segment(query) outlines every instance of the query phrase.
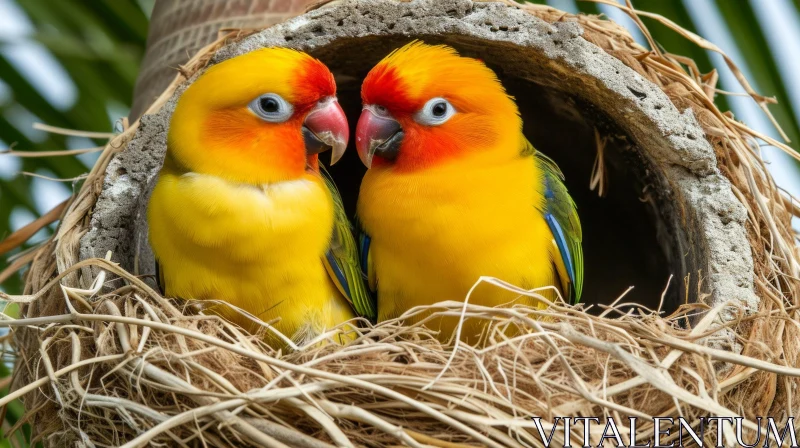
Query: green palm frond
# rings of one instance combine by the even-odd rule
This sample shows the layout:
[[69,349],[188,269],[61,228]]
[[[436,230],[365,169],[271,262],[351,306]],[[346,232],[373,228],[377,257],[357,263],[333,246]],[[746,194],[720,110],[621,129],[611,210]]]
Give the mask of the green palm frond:
[[768,107],[791,142],[794,149],[799,149],[798,143],[800,136],[800,121],[798,121],[798,112],[788,100],[788,93],[776,63],[777,59],[767,41],[750,3],[746,2],[732,2],[725,0],[716,0],[716,5],[723,17],[740,51],[746,59],[752,82],[759,93],[766,96],[774,96],[780,101]]
[[[129,106],[147,35],[148,17],[136,0],[97,0],[90,2],[79,0],[26,0],[16,2],[34,28],[32,33],[19,39],[38,43],[47,50],[62,68],[74,85],[76,95],[75,102],[66,110],[62,110],[47,99],[4,52],[0,52],[0,81],[8,87],[11,98],[0,106],[0,140],[18,150],[50,150],[67,148],[68,139],[59,135],[47,135],[43,141],[33,141],[26,136],[27,129],[19,129],[8,117],[19,110],[29,111],[43,123],[64,128],[105,132],[113,131],[113,123],[108,111],[115,105]],[[26,210],[37,215],[36,203],[31,195],[32,178],[21,176],[13,179],[0,179],[0,240],[11,232],[10,220],[14,210]],[[74,178],[86,172],[89,168],[76,157],[28,158],[22,160],[22,172],[40,172],[44,170],[60,178]],[[2,283],[2,288],[10,292],[19,292],[20,280],[15,276]],[[0,48],[7,49],[17,44],[18,40],[0,41]],[[5,257],[0,262],[0,271],[8,265]],[[97,140],[91,143],[98,146],[104,142]],[[0,164],[5,156],[0,155]]]
[[[109,110],[129,105],[144,49],[149,17],[136,0],[95,0],[88,2],[81,0],[16,0],[15,5],[22,10],[34,29],[29,35],[5,41],[0,40],[0,87],[6,86],[11,98],[4,102],[0,98],[0,141],[19,150],[35,151],[65,149],[69,142],[65,136],[47,134],[43,140],[29,138],[30,129],[21,127],[12,117],[22,111],[32,113],[41,123],[71,129],[104,132],[113,131],[113,120],[122,117],[109,117]],[[44,48],[63,69],[76,91],[75,101],[66,110],[48,99],[5,52],[21,41],[33,42]],[[45,210],[38,210],[32,189],[33,178],[26,176],[0,179],[0,240],[10,234],[12,215],[18,210],[37,216]],[[60,178],[74,178],[88,171],[88,167],[77,157],[54,157],[50,158],[26,158],[21,160],[21,172],[47,172]],[[23,417],[22,404],[16,401],[8,405],[0,416],[0,447],[27,447],[31,432],[27,425],[9,437],[6,432]],[[11,372],[6,362],[0,362],[0,396],[7,394]],[[15,274],[0,285],[7,293],[21,292],[21,279]],[[25,250],[26,246],[0,258],[0,272],[8,266],[7,256]],[[0,154],[0,164],[7,163],[7,155]],[[84,145],[102,145],[103,141],[97,140]]]

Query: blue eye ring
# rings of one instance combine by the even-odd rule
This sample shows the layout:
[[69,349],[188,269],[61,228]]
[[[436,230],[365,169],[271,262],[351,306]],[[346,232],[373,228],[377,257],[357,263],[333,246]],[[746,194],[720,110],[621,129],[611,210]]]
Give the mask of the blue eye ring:
[[249,103],[248,108],[262,120],[273,123],[281,123],[287,121],[293,114],[294,110],[291,104],[290,104],[279,95],[274,93],[267,93],[257,97]]

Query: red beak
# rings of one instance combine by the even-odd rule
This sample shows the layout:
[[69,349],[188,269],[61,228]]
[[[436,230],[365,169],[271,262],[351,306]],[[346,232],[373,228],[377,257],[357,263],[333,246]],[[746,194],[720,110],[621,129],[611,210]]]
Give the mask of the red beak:
[[347,119],[335,95],[321,99],[317,104],[307,115],[303,125],[303,132],[307,155],[312,155],[332,149],[331,165],[335,164],[341,157],[345,151],[349,140],[349,129]]
[[373,156],[377,155],[383,159],[392,160],[397,157],[404,134],[402,127],[384,108],[372,105],[365,105],[356,128],[356,145],[360,158],[367,168],[371,167]]

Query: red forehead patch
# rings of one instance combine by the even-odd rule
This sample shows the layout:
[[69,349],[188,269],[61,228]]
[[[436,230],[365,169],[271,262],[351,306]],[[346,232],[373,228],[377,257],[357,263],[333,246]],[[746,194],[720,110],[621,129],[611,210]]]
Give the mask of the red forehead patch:
[[302,72],[295,80],[295,84],[299,97],[303,103],[315,102],[319,99],[328,96],[336,95],[336,86],[333,74],[330,71],[323,63],[310,57],[303,65]]
[[370,71],[365,80],[362,86],[362,101],[366,104],[372,104],[384,106],[391,112],[395,114],[410,113],[414,113],[418,108],[415,102],[409,97],[405,83],[394,67],[383,64],[379,64]]

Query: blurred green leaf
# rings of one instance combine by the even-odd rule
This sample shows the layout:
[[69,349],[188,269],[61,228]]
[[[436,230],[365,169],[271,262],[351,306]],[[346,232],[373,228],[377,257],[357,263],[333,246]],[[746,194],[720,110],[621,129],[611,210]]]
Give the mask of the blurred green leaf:
[[[654,19],[642,18],[643,22],[656,42],[666,51],[670,53],[691,58],[695,63],[699,71],[703,74],[709,73],[714,68],[707,52],[680,35]],[[682,1],[644,0],[634,0],[634,5],[636,9],[658,14],[675,22],[689,31],[697,33],[696,28]],[[730,109],[725,95],[716,95],[715,102],[722,111]]]
[[[74,103],[68,110],[61,110],[55,106],[0,52],[0,80],[7,85],[12,96],[11,101],[0,105],[0,139],[23,150],[51,150],[67,148],[68,138],[58,135],[49,135],[42,142],[35,142],[26,137],[27,130],[17,129],[8,117],[21,107],[30,112],[45,124],[73,129],[106,132],[113,130],[113,120],[122,117],[108,117],[111,104],[129,105],[145,44],[148,25],[147,15],[136,0],[57,0],[18,0],[14,3],[26,14],[34,29],[32,35],[14,37],[0,43],[1,49],[26,40],[37,42],[47,49],[66,72],[78,93]],[[0,238],[10,234],[10,221],[13,211],[19,207],[38,215],[31,192],[32,178],[19,176],[12,180],[0,179]],[[75,156],[43,159],[28,158],[22,160],[22,170],[32,172],[46,170],[61,178],[75,178],[89,169]],[[2,287],[9,292],[19,292],[20,283],[18,276],[3,282]],[[8,265],[4,257],[0,262],[0,271]],[[101,145],[104,141],[96,140],[92,144]]]
[[[0,100],[0,140],[21,150],[54,150],[67,148],[68,138],[58,135],[47,135],[43,141],[33,141],[26,136],[29,130],[15,127],[18,120],[9,120],[10,114],[28,111],[46,124],[73,129],[106,132],[113,130],[113,120],[121,117],[108,117],[111,103],[129,105],[144,49],[148,24],[147,16],[135,0],[95,0],[88,2],[80,0],[17,0],[15,4],[26,14],[35,29],[31,36],[21,36],[0,42],[0,50],[26,40],[41,44],[65,70],[78,93],[74,104],[66,110],[61,110],[50,102],[4,54],[0,52],[0,79],[12,96],[5,104]],[[32,194],[32,177],[18,176],[11,179],[0,179],[0,239],[9,234],[12,215],[18,208],[39,216]],[[61,178],[73,178],[89,170],[77,157],[59,157],[55,158],[26,158],[21,160],[21,170],[31,172],[46,170]],[[0,431],[0,447],[25,447],[30,437],[30,428],[26,425],[9,440],[1,430],[15,424],[23,415],[22,404],[15,400],[6,409],[5,420]],[[13,276],[1,284],[2,288],[11,293],[21,293],[20,276]],[[8,265],[7,257],[25,249],[27,245],[0,258],[0,271]],[[0,362],[0,381],[10,375],[7,364]],[[0,396],[7,394],[8,388],[0,389]],[[11,156],[0,155],[0,164],[6,163],[3,158]],[[96,140],[92,143],[99,146],[104,141]]]
[[601,12],[598,4],[591,1],[586,1],[578,0],[577,3],[578,10],[582,13],[587,14],[599,15]]
[[797,113],[793,108],[779,70],[776,64],[776,60],[751,6],[748,2],[732,2],[728,0],[716,0],[716,4],[724,19],[748,68],[753,79],[749,80],[758,93],[767,96],[774,96],[778,98],[778,103],[768,107],[791,141],[794,148],[799,149],[800,130],[798,126]]

